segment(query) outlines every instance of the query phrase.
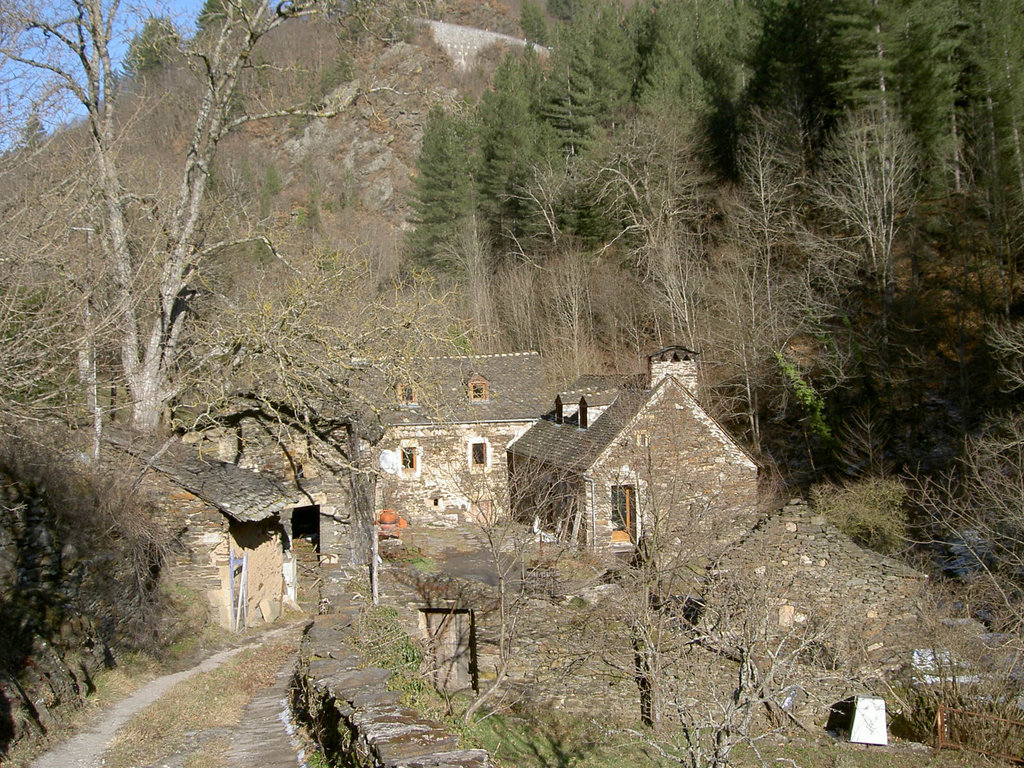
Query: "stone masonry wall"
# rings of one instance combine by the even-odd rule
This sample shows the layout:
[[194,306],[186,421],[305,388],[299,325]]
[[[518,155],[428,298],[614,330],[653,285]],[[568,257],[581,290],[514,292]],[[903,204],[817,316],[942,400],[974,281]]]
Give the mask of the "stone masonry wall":
[[[393,509],[413,524],[434,522],[453,526],[474,521],[479,515],[506,514],[508,505],[506,445],[529,426],[527,422],[502,423],[459,424],[442,426],[402,426],[390,428],[377,447],[378,451],[392,451],[399,457],[403,448],[415,451],[415,468],[400,467],[393,473],[382,472],[377,485],[377,509]],[[486,463],[481,466],[474,465],[471,445],[483,442],[486,446]]]
[[[428,21],[424,23],[431,29],[435,40],[445,51],[457,69],[466,70],[472,68],[477,55],[488,47],[498,44],[521,48],[529,44],[526,40],[495,32],[437,21]],[[548,49],[541,47],[537,48],[546,54]]]
[[784,627],[811,621],[830,625],[846,651],[861,654],[882,666],[899,664],[901,653],[913,645],[920,618],[917,601],[927,583],[927,576],[893,559],[860,547],[823,517],[814,513],[803,501],[789,502],[779,513],[764,520],[745,542],[722,563],[725,569],[752,572],[779,585],[778,625]]
[[297,705],[328,755],[341,757],[341,764],[370,768],[485,768],[490,765],[489,755],[485,750],[459,749],[458,738],[437,722],[421,717],[416,711],[401,705],[401,693],[388,690],[389,670],[367,665],[354,642],[353,624],[358,618],[360,606],[334,602],[335,613],[318,618],[304,637],[301,648],[297,692]]
[[596,518],[596,539],[599,546],[611,543],[613,530],[612,490],[614,486],[633,486],[637,491],[638,510],[637,533],[640,537],[656,534],[673,549],[690,558],[707,558],[750,529],[758,518],[757,467],[700,408],[692,399],[673,387],[664,387],[637,420],[591,469],[589,476],[593,483],[593,511]]

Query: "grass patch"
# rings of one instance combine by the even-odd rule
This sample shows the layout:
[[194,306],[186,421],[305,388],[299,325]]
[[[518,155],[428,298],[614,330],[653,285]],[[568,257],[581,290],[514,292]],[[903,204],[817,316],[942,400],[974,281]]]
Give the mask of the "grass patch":
[[[176,753],[188,752],[187,748],[197,742],[196,734],[210,729],[231,727],[240,723],[244,709],[255,692],[272,684],[280,667],[294,651],[294,645],[282,643],[245,650],[217,669],[197,675],[178,684],[157,701],[137,714],[118,733],[112,745],[104,755],[105,768],[127,768],[131,766],[148,765]],[[204,755],[204,748],[190,755],[198,761],[193,768],[214,764],[216,744],[211,740],[210,752]]]
[[378,606],[365,610],[360,618],[359,631],[361,650],[368,665],[384,668],[393,673],[388,682],[388,688],[402,693],[405,704],[427,714],[441,716],[448,711],[443,700],[422,674],[423,651],[399,623],[397,610],[386,606]]

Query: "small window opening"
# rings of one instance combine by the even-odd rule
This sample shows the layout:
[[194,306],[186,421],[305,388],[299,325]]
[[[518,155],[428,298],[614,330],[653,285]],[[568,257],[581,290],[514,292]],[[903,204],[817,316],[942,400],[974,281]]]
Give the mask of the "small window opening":
[[407,446],[401,448],[401,465],[403,470],[414,471],[417,469],[418,459],[418,452],[416,447],[411,446]]
[[408,383],[399,383],[396,389],[399,402],[404,405],[415,405],[417,401],[414,387]]
[[487,444],[483,442],[476,442],[471,444],[471,462],[473,466],[478,467],[486,466],[487,462]]
[[636,435],[636,443],[638,447],[650,447],[650,435],[645,432],[638,432]]
[[469,380],[469,397],[472,402],[480,402],[488,400],[488,381],[482,377],[477,376]]

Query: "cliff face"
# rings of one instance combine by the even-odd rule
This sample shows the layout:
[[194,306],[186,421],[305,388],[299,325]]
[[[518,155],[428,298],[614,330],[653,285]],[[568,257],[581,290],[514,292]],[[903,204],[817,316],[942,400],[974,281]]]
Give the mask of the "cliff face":
[[155,586],[161,558],[157,532],[136,524],[148,519],[144,507],[133,505],[130,498],[76,470],[66,456],[49,456],[36,445],[21,442],[0,446],[0,693],[0,757],[14,742],[46,734],[66,711],[79,707],[93,688],[94,673],[113,664],[117,649],[142,646],[155,639],[156,617]]

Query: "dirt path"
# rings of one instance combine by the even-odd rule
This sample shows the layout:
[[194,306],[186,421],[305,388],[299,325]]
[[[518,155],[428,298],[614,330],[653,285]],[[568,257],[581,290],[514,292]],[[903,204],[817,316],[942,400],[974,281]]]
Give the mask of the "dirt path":
[[[195,675],[215,669],[242,651],[293,634],[298,640],[302,623],[282,627],[263,634],[255,641],[214,654],[190,669],[156,678],[129,696],[103,711],[82,731],[30,763],[30,768],[99,768],[102,764],[102,756],[110,744],[117,731],[141,710],[155,702],[177,684]],[[280,701],[286,689],[277,690],[282,684],[283,666],[273,687],[255,695],[253,703],[269,695]],[[269,729],[266,736],[278,740],[279,732],[286,735],[286,722],[278,717],[275,727]],[[293,768],[298,764],[293,750],[291,761],[280,766]],[[278,763],[261,763],[269,768],[277,768]],[[244,719],[240,729],[247,727]]]

